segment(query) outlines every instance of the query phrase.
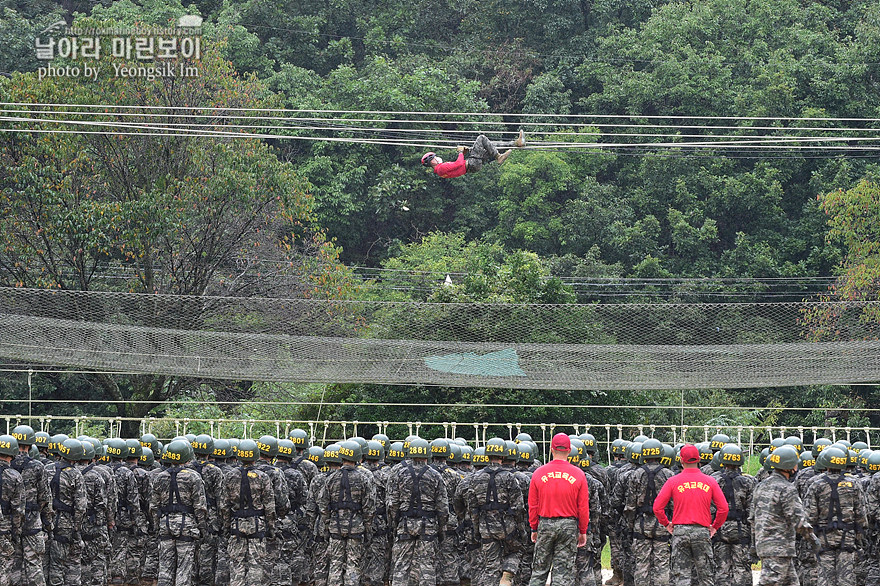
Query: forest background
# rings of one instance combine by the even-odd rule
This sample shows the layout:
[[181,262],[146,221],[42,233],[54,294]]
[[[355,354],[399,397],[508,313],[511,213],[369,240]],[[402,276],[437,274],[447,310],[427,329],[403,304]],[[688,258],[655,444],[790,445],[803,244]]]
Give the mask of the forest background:
[[[399,146],[305,141],[133,138],[3,133],[0,137],[0,285],[188,294],[297,295],[352,299],[521,303],[613,303],[838,298],[877,300],[880,202],[876,156],[739,155],[727,152],[527,151],[459,180],[441,180],[418,165],[421,150]],[[230,107],[502,114],[493,130],[510,135],[524,123],[584,114],[693,117],[880,118],[880,4],[871,1],[753,0],[485,0],[480,2],[207,0],[187,5],[171,0],[99,2],[0,0],[0,102],[204,105]],[[862,409],[876,405],[878,386],[591,392],[363,385],[296,385],[60,372],[25,375],[46,365],[7,364],[0,378],[0,413],[20,413],[30,392],[36,414],[386,420],[389,410],[359,403],[407,403],[392,410],[395,421],[444,421],[818,425],[880,426],[880,415]],[[79,25],[166,25],[186,13],[205,17],[201,76],[194,80],[115,80],[89,84],[76,80],[38,80],[34,39],[58,18]],[[616,406],[570,410],[553,405]],[[852,217],[867,218],[867,225],[853,227]]]

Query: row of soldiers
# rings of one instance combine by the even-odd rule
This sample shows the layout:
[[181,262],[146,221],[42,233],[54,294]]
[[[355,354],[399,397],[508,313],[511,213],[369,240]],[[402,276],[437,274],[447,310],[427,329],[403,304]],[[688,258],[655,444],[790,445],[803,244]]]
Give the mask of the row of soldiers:
[[[0,544],[15,562],[0,572],[0,585],[85,584],[265,584],[272,586],[359,584],[370,586],[422,584],[504,586],[529,584],[533,551],[528,528],[528,485],[538,465],[536,444],[524,433],[512,441],[494,438],[475,451],[463,439],[429,441],[413,436],[393,444],[381,433],[368,440],[358,437],[325,447],[311,447],[305,430],[292,430],[288,437],[238,441],[191,435],[175,438],[165,447],[150,433],[137,440],[51,437],[21,425],[0,439]],[[874,484],[871,475],[880,469],[880,450],[873,455],[865,445],[816,440],[812,451],[803,449],[798,438],[775,440],[762,454],[763,469],[755,478],[742,473],[743,451],[721,433],[699,447],[705,461],[704,472],[715,476],[730,505],[728,520],[714,539],[714,575],[737,585],[752,584],[751,567],[757,556],[769,560],[792,552],[802,584],[828,584],[831,576],[844,577],[840,584],[878,584],[876,525],[880,516],[880,479]],[[584,469],[589,486],[591,518],[587,546],[577,551],[576,576],[560,577],[563,583],[593,586],[601,585],[601,551],[610,541],[615,574],[609,584],[670,584],[670,537],[653,516],[652,505],[664,482],[678,471],[678,448],[644,436],[612,442],[612,461],[607,468],[596,463],[597,441],[589,433],[573,436],[570,462]],[[755,535],[773,536],[773,526],[794,520],[802,537],[794,544],[756,540]],[[797,470],[793,484],[779,482],[781,472]],[[769,488],[766,497],[754,499],[759,483]]]

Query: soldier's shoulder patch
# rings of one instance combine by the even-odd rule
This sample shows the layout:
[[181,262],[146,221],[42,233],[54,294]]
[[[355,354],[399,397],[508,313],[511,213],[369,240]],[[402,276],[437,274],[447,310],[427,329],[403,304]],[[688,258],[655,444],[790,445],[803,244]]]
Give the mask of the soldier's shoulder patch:
[[249,478],[257,478],[260,476],[255,472],[248,472],[247,474]]

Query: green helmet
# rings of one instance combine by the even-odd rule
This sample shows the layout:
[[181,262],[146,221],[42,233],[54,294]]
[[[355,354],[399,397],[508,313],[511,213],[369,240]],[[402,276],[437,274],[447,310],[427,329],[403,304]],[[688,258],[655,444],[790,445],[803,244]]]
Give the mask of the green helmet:
[[92,442],[88,441],[81,441],[83,448],[83,454],[82,461],[90,461],[95,459],[96,455],[96,450],[95,446]]
[[509,440],[505,440],[505,447],[506,445],[504,459],[505,461],[516,462],[518,458],[519,451],[516,442]]
[[530,443],[519,443],[518,446],[518,452],[517,461],[532,464],[535,459],[534,451]]
[[880,471],[880,450],[872,452],[868,457],[866,470],[872,473]]
[[232,444],[226,439],[218,439],[214,441],[214,448],[212,454],[213,457],[217,459],[224,460],[232,456]]
[[19,446],[18,441],[13,435],[2,435],[0,438],[0,453],[7,456],[16,457],[19,452]]
[[193,451],[191,442],[184,439],[172,441],[165,450],[162,456],[163,462],[169,465],[182,465],[187,463],[193,459]]
[[308,448],[307,459],[315,464],[318,468],[322,468],[324,465],[324,449],[318,446],[313,446]]
[[580,451],[576,447],[572,446],[569,453],[568,458],[568,462],[574,465],[579,465],[580,457]]
[[340,443],[339,452],[340,456],[343,461],[356,463],[361,461],[361,445],[356,441],[350,439]]
[[485,453],[485,448],[481,447],[475,449],[472,458],[472,466],[480,468],[487,466],[489,462],[488,458]]
[[213,438],[207,434],[199,434],[191,443],[195,455],[208,456],[212,454],[214,442]]
[[330,445],[325,448],[324,453],[324,460],[325,464],[342,464],[342,458],[340,452],[340,444],[336,443]]
[[47,449],[51,438],[49,434],[45,432],[41,431],[35,433],[35,444],[38,448],[42,448]]
[[456,437],[453,441],[453,442],[461,447],[467,446],[468,444],[467,440],[461,437]]
[[236,438],[229,438],[228,440],[230,444],[231,448],[231,452],[233,456],[237,458],[237,451],[240,444],[241,440],[240,440]]
[[57,456],[59,453],[59,449],[63,442],[70,438],[65,434],[54,434],[51,438],[48,444],[48,449],[50,454]]
[[721,451],[716,451],[713,455],[710,461],[710,465],[712,470],[716,472],[720,471],[722,469],[721,456]]
[[380,461],[384,459],[385,453],[384,445],[379,440],[370,440],[367,444],[367,449],[364,455],[364,459],[372,461]]
[[592,464],[592,459],[591,455],[587,453],[582,457],[580,459],[578,463],[579,467],[583,470],[589,469]]
[[236,450],[236,455],[239,460],[244,463],[248,463],[258,461],[260,454],[256,441],[250,439],[240,440]]
[[570,440],[571,448],[577,450],[579,457],[587,454],[584,443],[577,437],[575,436],[569,438]]
[[143,447],[141,456],[139,457],[138,465],[144,468],[151,468],[154,464],[155,460],[154,455],[152,451],[149,447]]
[[869,447],[867,443],[862,441],[857,441],[852,444],[852,449],[858,453],[860,454],[862,450],[868,449]]
[[595,454],[598,450],[595,437],[589,433],[585,433],[580,436],[580,440],[583,442],[585,450],[590,454]]
[[737,445],[733,443],[726,443],[719,452],[721,454],[720,459],[720,464],[725,466],[742,467],[744,460],[742,449]]
[[640,434],[633,438],[632,442],[635,443],[642,443],[646,440],[649,439],[647,435],[642,434]]
[[449,440],[442,438],[437,438],[431,442],[430,446],[432,458],[443,459],[448,459],[449,453]]
[[828,446],[832,445],[831,440],[826,438],[820,438],[815,440],[813,446],[813,450],[817,456]]
[[126,459],[138,459],[141,457],[143,448],[139,440],[133,439],[125,440],[127,451],[126,455]]
[[523,432],[519,432],[516,436],[514,441],[518,444],[524,441],[532,441],[532,437],[527,433]]
[[843,470],[849,465],[849,457],[848,452],[845,452],[836,446],[830,446],[825,448],[819,456],[819,458],[826,469],[833,470]]
[[190,444],[196,439],[197,435],[192,433],[188,433],[183,436],[182,437],[186,439]]
[[777,448],[782,446],[785,445],[785,440],[782,438],[774,438],[770,443],[769,448],[771,453],[777,449]]
[[785,444],[793,447],[797,450],[799,454],[803,451],[803,443],[801,438],[792,435],[785,438]]
[[675,452],[674,448],[670,444],[662,444],[663,450],[663,454],[660,459],[660,464],[665,467],[671,467],[674,461],[675,456]]
[[77,462],[82,460],[85,452],[81,441],[71,438],[67,438],[58,448],[58,452],[60,457],[71,462]]
[[611,451],[612,455],[623,455],[625,448],[625,440],[621,439],[614,439],[611,446]]
[[278,450],[277,457],[284,460],[291,461],[295,454],[295,447],[293,443],[290,439],[278,439]]
[[507,447],[505,441],[499,437],[495,437],[486,442],[485,451],[486,456],[504,458]]
[[778,470],[795,470],[799,462],[799,455],[794,447],[786,445],[777,448],[767,456],[767,460],[771,469]]
[[634,464],[639,464],[640,462],[642,446],[643,444],[640,442],[632,442],[627,446],[626,451],[627,460]]
[[861,450],[858,454],[859,462],[859,467],[863,469],[863,470],[867,470],[867,465],[868,459],[870,455],[873,451],[867,448]]
[[408,435],[403,441],[403,451],[408,454],[410,442],[415,439],[419,437],[415,435]]
[[470,446],[466,445],[461,447],[462,451],[462,462],[466,463],[471,464],[473,459],[474,449]]
[[272,458],[278,455],[278,439],[269,435],[263,435],[256,441],[260,455]]
[[398,441],[390,444],[386,457],[386,461],[392,463],[396,463],[400,462],[404,460],[407,454],[403,451],[403,442]]
[[309,447],[308,436],[307,432],[301,429],[295,428],[289,432],[288,437],[293,443],[296,449],[299,450],[307,449]]
[[851,449],[848,449],[848,463],[847,467],[854,468],[858,466],[858,453]]
[[458,445],[458,444],[454,442],[449,445],[449,455],[448,462],[451,464],[457,464],[463,462],[463,455],[462,446]]
[[425,440],[417,437],[417,438],[411,440],[409,445],[408,454],[409,458],[427,459],[429,457],[431,448],[429,443]]
[[32,427],[25,425],[18,425],[13,429],[11,434],[17,441],[20,446],[32,446],[35,442],[35,433]]
[[805,469],[810,468],[814,466],[816,461],[813,456],[812,451],[806,450],[800,454],[800,458],[799,469]]
[[154,455],[154,457],[157,452],[158,445],[158,439],[153,433],[147,433],[142,435],[140,439],[141,446],[150,448]]
[[640,463],[644,463],[651,460],[659,460],[663,455],[663,445],[658,439],[650,438],[641,444],[642,446],[640,456]]
[[390,443],[389,437],[386,435],[381,433],[377,433],[372,436],[371,441],[375,441],[380,443],[384,451],[387,448]]
[[845,446],[848,450],[849,449],[853,446],[852,445],[848,440],[844,439],[840,439],[835,442]]
[[121,460],[126,458],[128,454],[128,447],[124,439],[118,438],[110,438],[105,444],[106,448],[106,452],[109,457],[114,460]]
[[759,462],[763,467],[770,452],[770,451],[769,447],[763,449],[762,450],[759,457]]
[[704,465],[710,463],[714,453],[711,448],[709,442],[702,442],[697,445],[701,459],[701,464]]
[[720,451],[725,444],[731,443],[731,439],[728,435],[721,433],[717,433],[711,438],[710,443],[710,449],[714,452]]

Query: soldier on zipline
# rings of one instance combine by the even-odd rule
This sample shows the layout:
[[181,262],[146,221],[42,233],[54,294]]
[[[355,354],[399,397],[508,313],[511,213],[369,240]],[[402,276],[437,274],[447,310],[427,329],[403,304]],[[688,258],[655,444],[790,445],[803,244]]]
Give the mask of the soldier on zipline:
[[[421,161],[423,166],[431,166],[436,174],[444,178],[454,178],[462,176],[469,172],[478,172],[484,164],[494,160],[500,164],[504,162],[510,154],[513,148],[520,148],[525,146],[524,133],[521,129],[515,141],[491,141],[484,135],[479,135],[471,148],[458,146],[459,155],[455,161],[445,162],[433,152],[429,152],[423,155]],[[512,149],[499,154],[498,147]]]

